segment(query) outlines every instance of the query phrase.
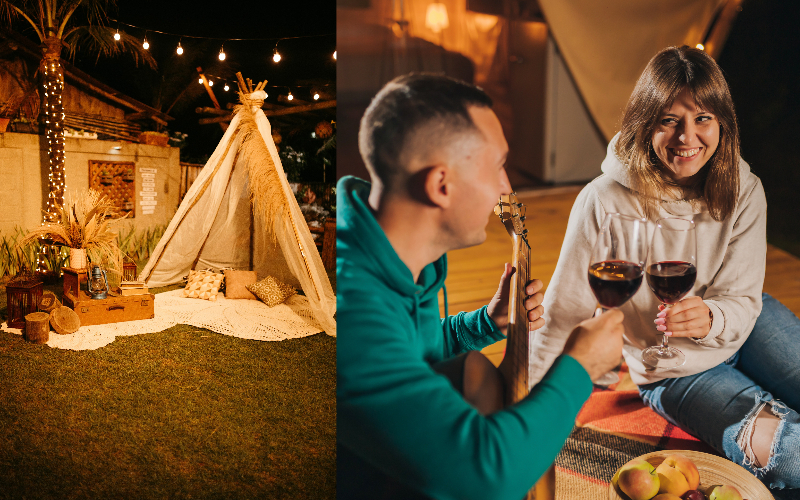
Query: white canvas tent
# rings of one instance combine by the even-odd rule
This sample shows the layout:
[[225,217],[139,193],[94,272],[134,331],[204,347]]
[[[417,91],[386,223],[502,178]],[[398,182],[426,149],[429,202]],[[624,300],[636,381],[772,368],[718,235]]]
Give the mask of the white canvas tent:
[[270,123],[260,108],[266,94],[261,88],[264,82],[248,93],[241,81],[240,98],[242,102],[218,146],[190,188],[139,277],[152,288],[180,282],[193,269],[251,269],[256,271],[259,279],[272,276],[303,290],[314,316],[313,321],[328,334],[335,335],[335,296],[310,232],[285,176],[271,133]]

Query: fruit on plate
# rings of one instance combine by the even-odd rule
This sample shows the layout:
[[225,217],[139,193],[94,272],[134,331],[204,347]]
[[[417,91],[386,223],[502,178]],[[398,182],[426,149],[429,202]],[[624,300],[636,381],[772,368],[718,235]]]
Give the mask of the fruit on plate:
[[681,500],[681,497],[674,495],[670,493],[662,493],[657,495],[651,500]]
[[690,490],[696,489],[699,485],[699,471],[693,462],[688,458],[679,454],[674,454],[666,457],[664,461],[655,469],[659,477],[659,493],[670,493],[679,497]]
[[654,468],[650,463],[643,459],[639,458],[635,458],[628,462],[619,469],[615,475],[614,479],[621,490],[632,500],[649,500],[655,496],[659,491],[659,477]]
[[696,489],[690,490],[683,494],[680,498],[683,500],[707,500],[706,497],[702,491]]
[[713,485],[707,489],[708,500],[743,500],[743,498],[738,490],[734,486],[726,485]]

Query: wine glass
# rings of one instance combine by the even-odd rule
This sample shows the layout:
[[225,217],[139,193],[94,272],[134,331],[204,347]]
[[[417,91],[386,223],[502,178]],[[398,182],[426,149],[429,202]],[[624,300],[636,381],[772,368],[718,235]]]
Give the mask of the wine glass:
[[[652,291],[665,307],[669,308],[682,299],[694,286],[697,274],[696,265],[696,233],[694,221],[680,218],[665,218],[657,221],[647,262],[646,273],[647,282]],[[668,336],[663,335],[661,345],[648,347],[642,353],[642,362],[653,369],[665,370],[679,367],[685,363],[685,355],[679,350],[668,345]]]
[[[598,302],[598,307],[595,316],[609,309],[619,308],[637,292],[643,280],[643,271],[647,254],[647,221],[643,218],[638,218],[617,213],[608,213],[604,220],[597,240],[592,251],[588,274],[589,284]],[[601,385],[609,385],[619,380],[617,373],[609,372],[594,382]]]

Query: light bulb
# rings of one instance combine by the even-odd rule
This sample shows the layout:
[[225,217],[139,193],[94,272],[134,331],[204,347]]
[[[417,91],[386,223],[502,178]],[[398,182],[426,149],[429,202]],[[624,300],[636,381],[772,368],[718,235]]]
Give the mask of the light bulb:
[[224,61],[226,57],[226,55],[222,47],[221,48],[218,57],[220,61]]
[[289,92],[287,98],[287,100],[291,101],[294,98],[291,92]]
[[208,82],[209,86],[213,86],[213,82],[214,84],[213,80],[209,80]]
[[702,51],[703,49],[704,51],[704,45],[699,43],[696,46],[696,48]]
[[144,48],[142,49],[148,50],[150,45],[147,41],[145,36],[142,46]]
[[184,51],[179,41],[179,43],[177,47],[176,51],[178,55],[182,55]]
[[318,100],[320,96],[319,94],[315,92],[313,95],[313,99],[316,100]]
[[281,58],[281,55],[278,53],[277,48],[274,50],[273,61],[276,63],[280,62]]
[[198,80],[199,84],[203,84],[203,80],[202,78],[198,78],[200,79]]
[[229,90],[229,84],[228,86],[227,81],[224,86],[224,90],[227,91]]
[[337,60],[337,51],[334,51],[333,55],[333,59],[336,60]]
[[119,35],[118,29],[113,36],[113,37],[115,41],[119,41],[121,38],[120,33]]

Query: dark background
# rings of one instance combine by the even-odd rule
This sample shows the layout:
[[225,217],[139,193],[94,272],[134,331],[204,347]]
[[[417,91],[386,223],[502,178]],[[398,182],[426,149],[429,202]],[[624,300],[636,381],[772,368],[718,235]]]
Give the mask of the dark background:
[[742,156],[761,179],[766,192],[768,207],[768,241],[800,257],[800,211],[798,207],[800,183],[800,78],[800,2],[793,0],[745,0],[718,62],[722,68],[730,86],[739,121]]
[[[240,71],[255,84],[268,79],[268,102],[277,102],[278,96],[291,92],[297,98],[311,101],[311,88],[325,87],[335,99],[336,62],[332,57],[335,47],[335,3],[317,0],[298,2],[223,2],[207,3],[184,1],[121,0],[107,12],[110,26],[141,39],[146,35],[153,56],[159,65],[155,70],[141,64],[137,68],[131,56],[104,58],[78,52],[73,64],[98,79],[129,96],[165,112],[175,118],[167,127],[168,132],[188,133],[186,145],[181,152],[182,160],[203,163],[216,146],[224,133],[218,124],[199,125],[197,120],[210,115],[197,115],[196,107],[214,107],[203,85],[198,84],[197,66],[202,67],[207,77],[215,79],[213,90],[223,109],[230,102],[238,103],[235,72]],[[282,58],[281,63],[275,64],[271,58],[277,41]],[[224,62],[219,61],[218,54],[223,43],[227,57]],[[178,41],[184,49],[182,57],[175,54]],[[228,93],[223,90],[225,80],[231,85]]]

